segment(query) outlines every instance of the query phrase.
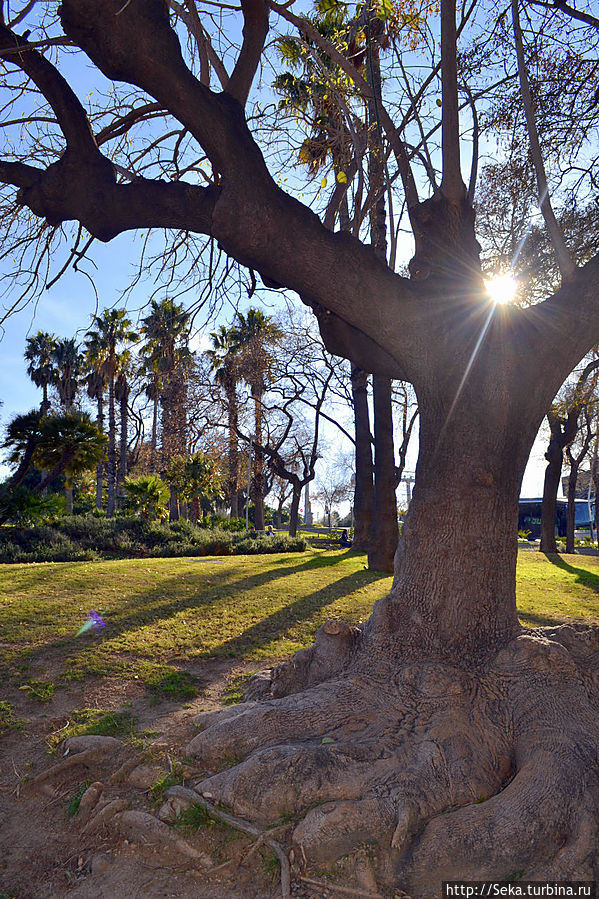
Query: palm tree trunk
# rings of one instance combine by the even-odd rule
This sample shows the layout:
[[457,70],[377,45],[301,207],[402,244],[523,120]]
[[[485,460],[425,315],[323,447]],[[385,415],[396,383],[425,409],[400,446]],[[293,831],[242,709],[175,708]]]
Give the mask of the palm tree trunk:
[[234,383],[227,393],[228,433],[228,488],[230,508],[230,518],[236,518],[239,516],[238,493],[238,476],[239,460],[237,430],[238,422],[238,418],[237,397]]
[[172,486],[170,486],[169,507],[169,521],[174,522],[179,520],[180,516],[179,500],[177,490]]
[[[104,462],[99,462],[96,468],[96,499],[95,504],[97,509],[101,511],[103,504],[103,491],[104,469]],[[104,422],[104,398],[102,392],[100,392],[97,397],[98,414],[97,419],[98,428],[103,432]]]
[[67,515],[73,515],[73,489],[72,482],[68,478],[65,482],[65,491],[66,511]]
[[127,460],[128,438],[128,406],[129,388],[126,379],[124,379],[121,387],[120,406],[120,443],[119,470],[118,481],[119,485],[123,483],[127,476]]
[[256,531],[264,531],[264,455],[261,449],[262,439],[262,410],[261,399],[262,393],[256,393],[255,398],[255,433],[256,439],[254,463],[254,473],[252,481],[252,485],[251,496],[254,503],[254,524]]
[[116,489],[116,427],[115,404],[115,389],[114,374],[111,374],[109,385],[109,416],[107,477],[108,485],[107,514],[109,517],[113,515],[115,510]]
[[158,395],[156,394],[153,399],[153,407],[152,430],[151,439],[150,462],[150,468],[152,472],[156,471],[157,434],[158,420]]

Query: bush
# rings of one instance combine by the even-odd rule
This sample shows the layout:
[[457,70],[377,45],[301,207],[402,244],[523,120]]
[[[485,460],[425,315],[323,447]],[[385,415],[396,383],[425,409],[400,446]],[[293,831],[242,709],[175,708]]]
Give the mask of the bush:
[[170,557],[269,553],[304,551],[307,542],[301,537],[248,535],[220,529],[198,528],[186,521],[164,524],[137,518],[98,518],[93,515],[67,517],[52,527],[43,526],[26,529],[11,527],[0,528],[0,562],[7,563],[53,561],[78,561],[105,558]]

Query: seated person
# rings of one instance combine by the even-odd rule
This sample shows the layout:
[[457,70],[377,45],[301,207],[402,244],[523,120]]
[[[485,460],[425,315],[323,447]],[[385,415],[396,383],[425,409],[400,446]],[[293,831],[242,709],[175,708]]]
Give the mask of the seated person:
[[265,532],[266,536],[274,536],[274,531],[272,525],[268,525]]
[[341,534],[340,543],[341,547],[347,548],[351,547],[352,543],[349,539],[348,533],[347,529],[343,529]]

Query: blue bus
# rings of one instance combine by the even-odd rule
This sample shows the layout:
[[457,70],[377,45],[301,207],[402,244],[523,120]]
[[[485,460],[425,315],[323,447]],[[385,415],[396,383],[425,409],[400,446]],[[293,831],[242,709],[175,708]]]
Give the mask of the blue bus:
[[[541,520],[542,498],[535,498],[529,499],[521,498],[519,502],[518,531],[530,531],[529,540],[539,539],[541,535]],[[587,500],[575,499],[575,529],[586,529],[590,531],[591,523],[589,516],[589,507]],[[556,523],[555,530],[556,536],[565,537],[567,528],[567,500],[557,500],[556,509]],[[594,519],[594,500],[591,500],[591,514]]]

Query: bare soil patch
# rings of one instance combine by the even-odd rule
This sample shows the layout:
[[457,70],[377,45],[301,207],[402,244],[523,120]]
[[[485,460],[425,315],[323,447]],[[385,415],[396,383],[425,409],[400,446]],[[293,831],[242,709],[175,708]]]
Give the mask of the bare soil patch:
[[[161,778],[167,786],[170,778],[184,784],[193,781],[194,769],[184,757],[185,747],[194,734],[193,716],[223,707],[223,695],[234,679],[256,669],[256,665],[230,660],[209,660],[188,666],[200,685],[200,696],[187,703],[158,700],[136,679],[91,679],[56,690],[50,702],[40,703],[16,687],[5,687],[2,692],[13,707],[18,723],[0,737],[0,898],[5,899],[76,899],[127,899],[168,897],[174,899],[273,899],[281,894],[279,864],[267,846],[253,847],[255,840],[211,820],[198,827],[169,827],[174,840],[182,840],[213,866],[209,871],[199,859],[185,858],[169,843],[163,844],[144,833],[132,834],[109,817],[92,827],[83,807],[75,808],[86,785],[101,783],[101,803],[122,802],[123,809],[152,816],[159,825],[158,813],[163,800],[160,788]],[[62,745],[54,756],[48,752],[48,741],[68,732],[74,709],[126,710],[136,722],[135,735],[115,745],[115,750],[87,765],[76,764],[61,773],[36,782],[41,773],[64,761]],[[315,895],[306,885],[293,887],[293,895]],[[115,780],[115,770],[124,772]]]

